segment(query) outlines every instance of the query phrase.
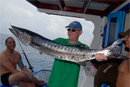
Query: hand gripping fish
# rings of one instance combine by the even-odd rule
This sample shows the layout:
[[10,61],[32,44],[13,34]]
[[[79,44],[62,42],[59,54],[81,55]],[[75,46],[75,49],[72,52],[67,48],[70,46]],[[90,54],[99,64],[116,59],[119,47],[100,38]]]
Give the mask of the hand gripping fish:
[[129,57],[120,54],[120,50],[119,46],[120,42],[124,39],[120,39],[116,41],[111,45],[107,47],[102,50],[92,49],[88,49],[84,46],[73,46],[60,44],[46,38],[38,34],[33,32],[26,29],[21,28],[14,26],[10,26],[13,28],[9,28],[12,33],[25,45],[29,45],[38,50],[44,53],[52,56],[59,59],[73,62],[80,64],[83,64],[81,63],[88,61],[86,60],[90,60],[95,59],[94,55],[98,53],[102,53],[101,54],[106,56],[108,59],[113,58],[122,58],[124,59]]

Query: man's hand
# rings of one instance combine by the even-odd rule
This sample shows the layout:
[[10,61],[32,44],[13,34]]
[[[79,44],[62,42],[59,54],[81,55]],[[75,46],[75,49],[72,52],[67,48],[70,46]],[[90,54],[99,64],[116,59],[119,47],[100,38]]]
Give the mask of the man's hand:
[[[95,54],[95,57],[97,61],[100,61],[107,60],[107,57],[103,55],[100,54],[100,53],[96,53],[98,54]],[[102,50],[104,48],[100,47],[99,50]]]

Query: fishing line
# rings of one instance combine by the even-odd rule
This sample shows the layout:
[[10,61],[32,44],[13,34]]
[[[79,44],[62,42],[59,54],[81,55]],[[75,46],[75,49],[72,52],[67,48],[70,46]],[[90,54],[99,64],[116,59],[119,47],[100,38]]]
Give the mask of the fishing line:
[[20,42],[17,37],[16,37],[21,48],[24,54],[26,59],[29,66],[29,69],[33,72],[34,72],[33,69],[33,68],[30,63],[22,47],[20,43]]

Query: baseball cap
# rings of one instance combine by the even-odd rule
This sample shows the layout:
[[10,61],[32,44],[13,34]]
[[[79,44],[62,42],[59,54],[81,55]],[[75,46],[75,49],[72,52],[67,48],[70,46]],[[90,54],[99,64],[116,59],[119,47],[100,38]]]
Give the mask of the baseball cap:
[[81,26],[80,22],[76,21],[71,22],[68,26],[64,27],[66,28],[70,27],[74,29],[78,29],[82,30],[82,24]]
[[120,37],[124,37],[128,35],[130,35],[130,29],[128,29],[128,30],[124,32],[121,32],[117,35]]

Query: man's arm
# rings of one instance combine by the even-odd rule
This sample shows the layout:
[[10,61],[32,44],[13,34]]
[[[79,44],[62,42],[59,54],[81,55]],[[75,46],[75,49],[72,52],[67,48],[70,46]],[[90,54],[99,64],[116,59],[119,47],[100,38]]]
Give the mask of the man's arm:
[[26,67],[24,66],[21,55],[19,54],[18,64],[21,70],[26,72],[31,75],[32,75]]
[[44,81],[41,81],[39,80],[30,73],[29,71],[24,65],[22,61],[22,57],[20,55],[19,59],[18,64],[22,71],[25,71],[29,76],[33,82],[38,84],[43,85],[44,83]]

